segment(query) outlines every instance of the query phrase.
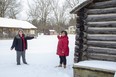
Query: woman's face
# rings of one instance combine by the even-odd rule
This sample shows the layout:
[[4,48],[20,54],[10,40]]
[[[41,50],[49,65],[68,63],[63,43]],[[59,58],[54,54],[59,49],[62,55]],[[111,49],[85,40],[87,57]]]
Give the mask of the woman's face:
[[64,31],[62,34],[61,32],[61,36],[65,36],[65,35]]
[[22,36],[23,32],[22,34],[22,31],[19,31],[19,35]]

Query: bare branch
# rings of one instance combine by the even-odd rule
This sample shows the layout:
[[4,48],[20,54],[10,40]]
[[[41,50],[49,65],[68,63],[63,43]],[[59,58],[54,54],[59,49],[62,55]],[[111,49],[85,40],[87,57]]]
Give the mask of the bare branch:
[[75,7],[79,2],[79,0],[66,0],[67,2],[67,6],[69,6],[71,8]]
[[0,0],[0,5],[1,3],[0,8],[0,17],[7,17],[16,18],[16,15],[19,14],[19,13],[21,10],[20,6],[21,7],[20,2],[17,2],[17,0]]

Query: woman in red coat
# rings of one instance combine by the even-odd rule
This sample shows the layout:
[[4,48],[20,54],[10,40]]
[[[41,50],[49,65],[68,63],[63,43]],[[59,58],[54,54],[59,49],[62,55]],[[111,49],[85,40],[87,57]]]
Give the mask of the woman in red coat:
[[61,35],[56,36],[58,37],[57,53],[58,56],[59,54],[60,61],[60,65],[57,67],[62,67],[62,63],[63,65],[63,67],[66,68],[66,61],[67,63],[66,56],[70,55],[69,54],[69,49],[68,45],[69,43],[67,33],[66,31],[61,31]]

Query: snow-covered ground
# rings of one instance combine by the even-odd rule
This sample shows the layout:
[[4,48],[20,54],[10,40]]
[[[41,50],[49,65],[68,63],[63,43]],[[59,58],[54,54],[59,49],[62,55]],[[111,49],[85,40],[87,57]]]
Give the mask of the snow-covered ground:
[[56,54],[57,42],[58,41],[56,35],[51,36],[39,35],[37,39],[35,39],[28,41],[28,49],[26,55],[27,63],[28,61],[29,65],[24,65],[26,64],[21,63],[21,65],[17,66],[16,63],[16,55],[15,50],[12,50],[11,52],[10,48],[12,43],[12,40],[0,40],[0,47],[1,45],[0,50],[0,77],[73,77],[73,71],[72,67],[73,65],[74,49],[75,39],[75,35],[69,35],[69,42],[70,52],[70,56],[67,57],[67,67],[66,69],[62,68],[56,68],[55,65],[56,67],[59,63],[59,58]]

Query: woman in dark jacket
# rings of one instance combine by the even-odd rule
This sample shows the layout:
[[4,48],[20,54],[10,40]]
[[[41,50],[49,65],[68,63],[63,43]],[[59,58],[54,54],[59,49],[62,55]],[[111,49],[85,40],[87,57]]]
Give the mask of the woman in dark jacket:
[[62,67],[62,63],[65,69],[66,67],[66,61],[67,63],[66,56],[70,55],[69,54],[69,49],[68,45],[69,43],[67,33],[66,31],[62,31],[61,33],[61,37],[60,35],[57,36],[58,38],[57,53],[58,56],[59,54],[60,61],[60,65],[57,67]]
[[25,57],[25,52],[27,48],[27,40],[33,39],[35,37],[25,36],[23,30],[19,30],[18,33],[14,38],[11,48],[11,51],[14,47],[15,48],[17,55],[17,65],[20,65],[20,59],[22,55],[22,57],[23,63],[26,64],[27,64]]

